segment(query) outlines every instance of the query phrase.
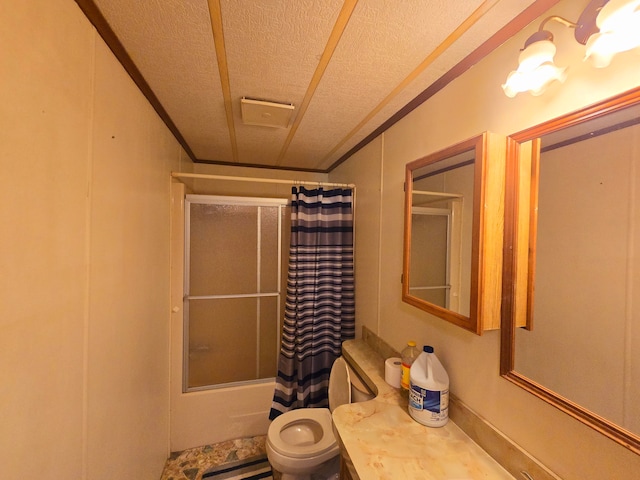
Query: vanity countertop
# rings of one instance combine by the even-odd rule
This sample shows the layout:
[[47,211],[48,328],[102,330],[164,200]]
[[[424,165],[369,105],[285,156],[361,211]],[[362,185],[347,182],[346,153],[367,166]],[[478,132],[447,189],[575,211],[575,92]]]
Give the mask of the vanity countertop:
[[359,478],[363,480],[380,479],[460,480],[497,479],[514,479],[511,475],[450,420],[444,427],[432,428],[421,425],[411,418],[407,410],[408,394],[387,384],[384,379],[384,359],[363,340],[351,340],[343,343],[343,355],[354,369],[377,395],[373,400],[340,406],[333,413],[333,420],[344,455],[350,460]]

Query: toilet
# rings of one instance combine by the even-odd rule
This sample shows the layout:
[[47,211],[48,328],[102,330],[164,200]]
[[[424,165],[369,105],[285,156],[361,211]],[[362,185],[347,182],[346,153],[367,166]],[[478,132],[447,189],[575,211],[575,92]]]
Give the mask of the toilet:
[[334,361],[329,380],[329,408],[302,408],[283,413],[272,422],[268,430],[266,444],[267,456],[272,467],[282,474],[282,480],[309,480],[314,473],[314,478],[330,479],[338,478],[339,462],[339,447],[334,433],[331,412],[338,406],[356,401],[364,401],[375,397],[350,368],[342,356]]

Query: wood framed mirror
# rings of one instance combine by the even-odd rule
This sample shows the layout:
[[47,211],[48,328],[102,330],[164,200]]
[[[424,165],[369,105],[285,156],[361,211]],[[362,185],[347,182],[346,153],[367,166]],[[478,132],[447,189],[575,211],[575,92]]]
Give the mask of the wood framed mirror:
[[407,164],[405,175],[405,219],[402,294],[403,301],[454,324],[480,335],[484,330],[499,328],[500,313],[503,221],[504,173],[506,153],[506,137],[489,132],[479,135]]
[[505,217],[505,243],[501,346],[501,374],[507,379],[633,451],[640,454],[640,318],[640,87],[610,99],[512,135],[507,162]]

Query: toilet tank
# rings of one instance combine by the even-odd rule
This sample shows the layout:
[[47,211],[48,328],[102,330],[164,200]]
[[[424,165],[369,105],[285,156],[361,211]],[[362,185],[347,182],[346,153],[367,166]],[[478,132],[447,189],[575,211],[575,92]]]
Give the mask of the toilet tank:
[[362,402],[373,399],[375,396],[373,393],[360,377],[350,365],[347,361],[346,364],[349,372],[349,376],[351,383],[351,399],[352,403]]

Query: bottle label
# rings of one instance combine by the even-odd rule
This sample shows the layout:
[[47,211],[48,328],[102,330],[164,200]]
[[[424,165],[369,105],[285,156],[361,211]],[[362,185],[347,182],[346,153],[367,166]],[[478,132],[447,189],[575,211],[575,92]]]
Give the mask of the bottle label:
[[426,410],[445,418],[448,414],[448,390],[438,391],[434,391],[425,389],[411,383],[411,388],[409,394],[409,407],[418,410]]
[[401,369],[402,374],[401,379],[401,387],[406,390],[409,390],[410,386],[410,365],[406,365],[403,361]]

